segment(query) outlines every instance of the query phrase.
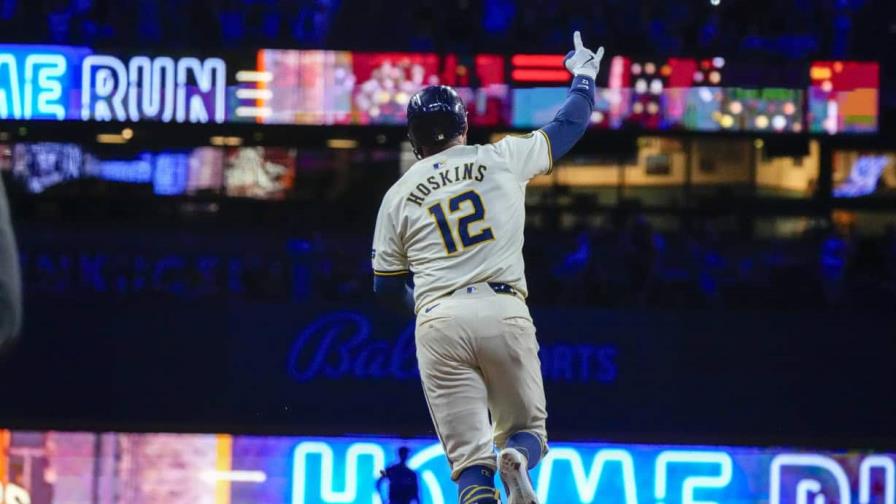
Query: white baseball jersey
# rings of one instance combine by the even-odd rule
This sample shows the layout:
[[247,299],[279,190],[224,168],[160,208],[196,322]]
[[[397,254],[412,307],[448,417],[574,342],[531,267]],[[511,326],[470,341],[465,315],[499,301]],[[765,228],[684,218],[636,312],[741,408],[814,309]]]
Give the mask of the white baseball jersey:
[[381,276],[401,275],[410,272],[414,274],[415,311],[419,311],[429,303],[462,287],[481,282],[499,282],[508,284],[526,297],[527,292],[522,251],[524,239],[525,211],[525,188],[530,178],[551,171],[552,161],[549,139],[541,129],[523,136],[508,136],[493,144],[455,146],[416,162],[386,193],[379,211],[374,236],[372,258],[374,273]]

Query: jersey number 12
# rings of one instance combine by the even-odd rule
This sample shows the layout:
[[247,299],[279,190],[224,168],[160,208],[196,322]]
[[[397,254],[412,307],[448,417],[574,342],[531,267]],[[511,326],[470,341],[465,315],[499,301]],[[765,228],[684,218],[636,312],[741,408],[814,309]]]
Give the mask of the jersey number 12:
[[[474,191],[468,191],[451,198],[448,203],[450,214],[454,214],[460,211],[463,204],[468,202],[473,211],[459,218],[457,222],[457,234],[464,249],[495,239],[491,227],[486,227],[476,234],[470,234],[470,225],[485,219],[485,208],[479,194]],[[457,253],[458,249],[454,232],[441,203],[437,203],[427,209],[435,220],[441,234],[444,245],[449,254]]]

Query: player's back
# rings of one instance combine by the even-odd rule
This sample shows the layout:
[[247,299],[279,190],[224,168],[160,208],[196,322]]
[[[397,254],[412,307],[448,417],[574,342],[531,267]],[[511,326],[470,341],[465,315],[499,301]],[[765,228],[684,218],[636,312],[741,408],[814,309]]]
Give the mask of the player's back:
[[374,264],[378,274],[400,273],[408,269],[414,274],[415,302],[418,311],[430,302],[465,286],[481,282],[505,283],[524,296],[527,294],[522,253],[525,218],[525,186],[530,177],[550,168],[549,146],[545,136],[539,132],[520,137],[509,137],[495,144],[455,146],[421,160],[411,167],[387,193],[380,211],[374,244]]

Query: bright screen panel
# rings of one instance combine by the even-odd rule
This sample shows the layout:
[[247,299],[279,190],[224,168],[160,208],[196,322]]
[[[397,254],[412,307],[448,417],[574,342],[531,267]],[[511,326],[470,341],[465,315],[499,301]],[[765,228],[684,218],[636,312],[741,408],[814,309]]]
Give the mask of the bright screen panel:
[[811,133],[834,134],[876,133],[879,126],[879,64],[871,62],[820,61],[812,63],[810,70],[810,80],[808,103],[808,119]]
[[[185,504],[210,503],[299,504],[383,504],[376,482],[385,468],[395,463],[398,447],[410,448],[407,466],[417,474],[422,504],[456,503],[457,491],[440,443],[435,439],[403,439],[388,437],[272,437],[201,434],[152,434],[0,431],[0,480],[7,502],[22,504],[80,503],[109,504]],[[676,504],[700,502],[720,504],[830,502],[889,503],[894,495],[894,454],[863,451],[835,451],[753,447],[552,442],[549,454],[530,475],[540,501],[569,504],[658,502]]]

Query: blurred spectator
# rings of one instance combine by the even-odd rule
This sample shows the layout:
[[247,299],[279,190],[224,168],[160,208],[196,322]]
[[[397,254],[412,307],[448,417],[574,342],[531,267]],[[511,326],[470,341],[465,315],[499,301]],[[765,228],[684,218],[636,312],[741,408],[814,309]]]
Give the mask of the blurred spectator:
[[2,179],[0,177],[0,349],[10,343],[18,334],[22,319],[22,299],[16,243],[11,222],[10,212]]

